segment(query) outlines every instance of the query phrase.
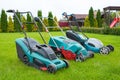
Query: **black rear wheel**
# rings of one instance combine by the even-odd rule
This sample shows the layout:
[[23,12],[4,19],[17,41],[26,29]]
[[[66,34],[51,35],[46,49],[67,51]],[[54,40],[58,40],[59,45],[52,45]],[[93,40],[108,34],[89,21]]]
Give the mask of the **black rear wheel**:
[[29,65],[29,60],[27,56],[25,54],[23,57],[23,63],[27,65]]
[[109,51],[114,51],[114,47],[111,45],[107,45],[107,47],[111,50]]

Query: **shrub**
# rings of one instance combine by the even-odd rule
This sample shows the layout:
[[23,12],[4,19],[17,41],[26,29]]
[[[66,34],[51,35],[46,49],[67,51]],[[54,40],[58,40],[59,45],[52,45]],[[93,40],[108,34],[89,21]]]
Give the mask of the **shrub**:
[[111,28],[110,28],[106,26],[107,27],[101,28],[95,28],[91,27],[93,28],[89,27],[82,27],[81,29],[83,32],[92,33],[105,34],[116,35],[120,35],[120,28],[115,28],[117,27]]

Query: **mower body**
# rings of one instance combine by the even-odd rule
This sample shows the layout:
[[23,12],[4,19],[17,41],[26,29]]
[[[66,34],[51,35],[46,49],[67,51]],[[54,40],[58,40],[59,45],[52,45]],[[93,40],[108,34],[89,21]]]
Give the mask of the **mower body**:
[[[83,57],[84,58],[89,57],[89,53],[82,45],[75,41],[63,36],[53,36],[55,37],[51,37],[49,41],[49,47],[50,45],[53,49],[57,48],[58,45],[58,49],[59,48],[64,58],[68,59],[69,60],[75,59],[77,55],[82,55]],[[57,47],[54,43],[53,40],[54,40],[57,45]]]
[[90,38],[84,43],[84,47],[88,50],[90,50],[96,53],[99,53],[101,48],[103,47],[103,43],[99,40],[95,38]]
[[[61,68],[67,67],[66,61],[65,63],[63,60],[58,59],[53,50],[48,46],[44,44],[42,44],[42,45],[38,43],[38,42],[31,38],[18,38],[17,40],[16,38],[16,42],[15,40],[16,44],[17,54],[19,59],[26,64],[34,66],[36,68],[40,69],[45,68],[51,72],[53,72]],[[50,71],[51,70],[53,71]]]
[[88,38],[83,35],[84,34],[79,34],[73,31],[69,30],[66,32],[66,36],[71,39],[76,41],[83,45],[88,51],[92,51],[96,53],[99,53],[101,48],[103,47],[103,43],[99,40],[95,38]]

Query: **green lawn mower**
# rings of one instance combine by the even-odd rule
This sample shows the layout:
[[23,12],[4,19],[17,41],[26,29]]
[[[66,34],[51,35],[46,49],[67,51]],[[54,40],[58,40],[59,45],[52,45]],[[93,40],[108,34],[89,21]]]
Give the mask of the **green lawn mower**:
[[[51,73],[55,73],[58,69],[65,68],[69,67],[69,65],[67,61],[68,60],[60,60],[56,55],[54,51],[46,44],[41,44],[32,38],[29,38],[26,33],[24,29],[24,25],[22,24],[33,24],[37,29],[38,27],[31,12],[27,11],[29,12],[15,12],[15,10],[7,10],[7,12],[12,13],[14,14],[14,18],[16,18],[20,25],[23,32],[25,36],[26,37],[16,39],[15,44],[16,42],[16,48],[18,57],[23,63],[27,65],[32,66],[40,70],[46,70]],[[17,13],[19,13],[21,17],[24,14],[29,14],[31,16],[32,20],[31,22],[21,22],[19,17],[18,17]],[[44,41],[45,41],[43,37],[39,31],[39,33],[40,35],[43,40]]]
[[[45,29],[47,33],[48,33],[50,37],[49,42],[49,46],[55,51],[57,56],[60,57],[62,57],[68,60],[73,60],[82,62],[83,61],[88,58],[94,57],[94,53],[91,51],[87,51],[82,45],[75,41],[68,38],[64,36],[52,36],[48,29],[48,28],[52,28],[54,26],[50,27],[46,27],[46,26],[39,17],[35,17],[35,21],[41,23]],[[65,35],[62,29],[63,28],[61,28],[58,26],[54,27],[60,29],[63,34],[64,35]],[[50,19],[52,19],[51,17]]]
[[[80,27],[76,18],[73,14],[69,15],[68,16],[66,12],[64,12],[63,15],[68,21],[68,26],[69,26],[71,30],[66,31],[66,36],[71,39],[78,42],[79,43],[85,47],[83,48],[85,48],[89,51],[93,51],[93,52],[107,55],[108,54],[112,51],[114,51],[114,47],[111,45],[104,46],[102,42],[102,41],[99,40],[95,38],[90,38],[85,35],[80,28]],[[71,23],[74,23],[77,28],[78,33],[77,31],[76,33],[74,29],[71,25]]]

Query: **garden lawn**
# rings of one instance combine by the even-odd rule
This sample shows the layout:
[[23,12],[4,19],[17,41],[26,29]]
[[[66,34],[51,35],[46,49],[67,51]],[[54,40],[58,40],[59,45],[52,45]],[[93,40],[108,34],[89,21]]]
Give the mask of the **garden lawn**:
[[[15,43],[15,39],[25,36],[21,33],[0,33],[0,80],[120,80],[120,36],[107,35],[91,34],[86,33],[87,35],[87,36],[96,38],[101,40],[105,45],[110,44],[114,45],[115,51],[110,53],[109,55],[105,55],[95,54],[95,57],[91,59],[87,59],[87,60],[81,63],[82,62],[69,61],[70,65],[70,67],[66,69],[65,68],[63,69],[58,70],[55,74],[51,74],[46,71],[41,71],[36,69],[32,67],[27,66],[20,61],[17,56]],[[43,43],[43,42],[37,32],[33,32],[35,33],[28,33],[30,37],[34,38],[35,39],[41,43]],[[44,36],[47,42],[48,42],[49,38],[50,37],[46,34],[48,33],[44,33],[43,37]],[[51,32],[55,35],[56,35],[60,34],[61,36],[60,32]]]

